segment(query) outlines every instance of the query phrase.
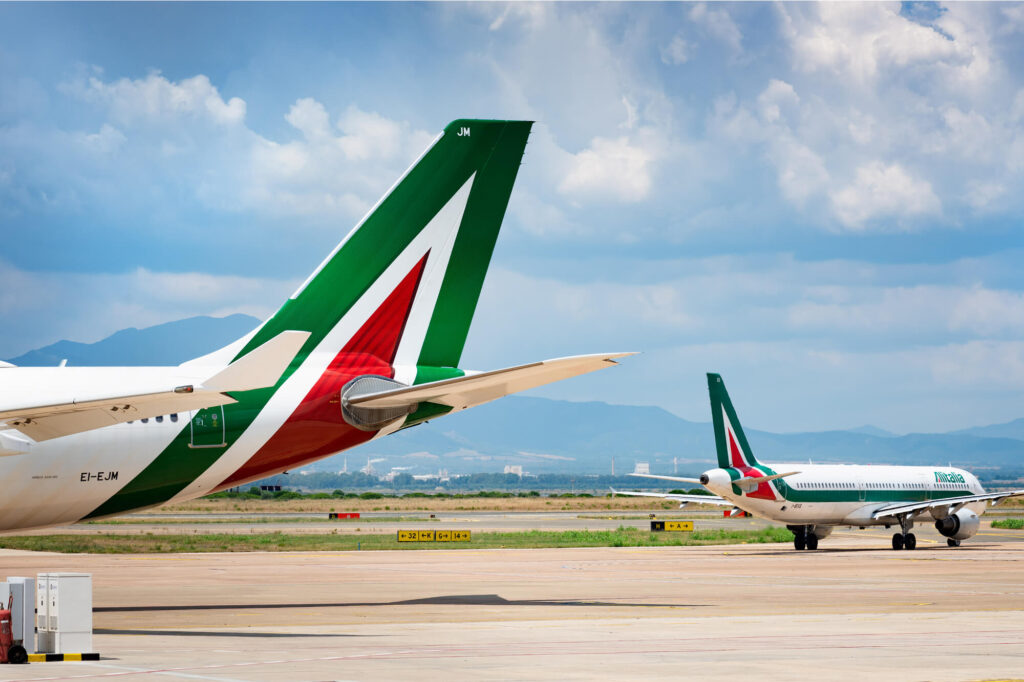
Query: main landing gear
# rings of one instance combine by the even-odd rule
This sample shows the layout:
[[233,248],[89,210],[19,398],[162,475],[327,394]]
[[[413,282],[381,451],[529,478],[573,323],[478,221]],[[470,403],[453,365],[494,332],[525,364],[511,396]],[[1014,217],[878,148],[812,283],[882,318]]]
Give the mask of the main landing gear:
[[796,550],[817,550],[819,539],[815,533],[811,530],[809,526],[787,526],[794,534],[794,546]]
[[914,523],[905,516],[900,516],[899,520],[901,527],[901,532],[894,534],[892,538],[892,546],[893,550],[902,550],[900,549],[912,550],[916,548],[916,536],[910,531]]

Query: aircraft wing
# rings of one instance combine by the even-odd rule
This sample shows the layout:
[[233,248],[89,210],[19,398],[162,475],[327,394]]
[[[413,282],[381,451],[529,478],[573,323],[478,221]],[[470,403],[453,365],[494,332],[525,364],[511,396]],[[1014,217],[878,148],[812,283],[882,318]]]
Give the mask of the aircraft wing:
[[683,503],[703,503],[715,505],[730,506],[735,506],[734,503],[717,496],[688,494],[659,493],[647,492],[619,491],[612,488],[613,495],[652,497],[677,501]]
[[626,475],[637,477],[655,479],[689,483],[700,484],[700,480],[697,478],[693,478],[672,476],[636,473],[631,473]]
[[953,497],[919,502],[897,503],[878,508],[873,514],[873,518],[894,517],[923,510],[941,507],[950,507],[954,511],[969,503],[983,501],[991,501],[993,505],[1005,499],[1015,497],[1024,497],[1024,490],[1012,490],[981,494]]
[[633,354],[631,353],[615,353],[577,356],[543,361],[520,366],[479,373],[423,384],[358,395],[347,399],[347,403],[354,406],[368,408],[395,408],[408,407],[424,402],[446,405],[458,410],[483,404],[507,395],[616,365],[615,359]]
[[[130,391],[105,391],[103,387],[81,389],[69,400],[62,402],[47,401],[45,396],[34,404],[15,407],[0,405],[0,429],[12,429],[37,442],[134,420],[181,412],[186,412],[236,402],[228,393],[267,387],[275,384],[309,336],[309,332],[285,331],[234,362],[196,383],[144,386],[134,385]],[[26,452],[30,444],[8,433],[0,441],[0,456]],[[166,381],[172,381],[170,373]]]

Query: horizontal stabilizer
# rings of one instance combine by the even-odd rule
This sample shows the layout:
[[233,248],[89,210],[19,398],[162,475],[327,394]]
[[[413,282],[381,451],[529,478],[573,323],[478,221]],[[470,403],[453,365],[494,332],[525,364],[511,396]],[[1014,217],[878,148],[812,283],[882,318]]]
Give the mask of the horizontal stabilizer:
[[424,384],[369,393],[350,398],[347,402],[351,405],[363,408],[402,408],[426,402],[449,406],[458,410],[483,404],[504,396],[575,376],[606,368],[618,364],[613,360],[633,353],[615,353],[578,356],[543,361],[526,365],[479,373]]
[[784,473],[767,476],[746,476],[732,481],[732,484],[738,487],[745,492],[750,493],[756,490],[760,484],[795,475],[801,473],[797,471]]
[[0,457],[27,453],[31,448],[31,442],[14,434],[9,431],[0,431]]
[[707,495],[685,494],[661,493],[629,491],[619,491],[612,488],[611,490],[614,495],[645,497],[651,497],[676,501],[683,503],[703,503],[715,505],[722,505],[733,506],[734,503],[717,496]]
[[697,484],[701,484],[700,480],[696,478],[681,477],[673,476],[648,474],[636,473],[630,473],[629,476],[654,479]]
[[310,332],[289,330],[282,332],[269,341],[238,359],[210,378],[202,382],[202,389],[220,392],[237,392],[265,388],[275,385],[282,374],[310,336]]

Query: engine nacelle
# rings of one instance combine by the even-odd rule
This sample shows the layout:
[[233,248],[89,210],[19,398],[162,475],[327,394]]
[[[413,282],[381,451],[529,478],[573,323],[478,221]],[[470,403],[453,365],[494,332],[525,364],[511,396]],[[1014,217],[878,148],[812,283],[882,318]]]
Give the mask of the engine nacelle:
[[936,530],[945,537],[960,541],[968,539],[978,532],[980,525],[980,519],[976,513],[968,509],[964,508],[951,515],[935,521]]
[[375,431],[398,419],[415,412],[417,404],[397,407],[371,408],[352,405],[349,401],[356,397],[406,387],[406,385],[387,377],[375,375],[361,375],[346,383],[341,392],[340,399],[343,417],[346,422],[358,429],[365,431]]

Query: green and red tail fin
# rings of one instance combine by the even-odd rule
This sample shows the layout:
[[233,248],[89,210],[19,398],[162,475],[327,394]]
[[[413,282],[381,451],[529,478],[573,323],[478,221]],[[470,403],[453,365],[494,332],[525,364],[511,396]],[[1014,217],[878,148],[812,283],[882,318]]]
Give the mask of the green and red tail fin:
[[759,465],[755,458],[746,438],[721,376],[708,372],[707,376],[718,462],[720,467],[743,469]]
[[415,291],[402,320],[401,341],[389,363],[444,368],[457,367],[532,124],[522,121],[458,120],[451,122],[430,147],[280,309],[254,333],[234,346],[238,358],[285,330],[309,331],[312,335],[293,363],[293,370],[313,351],[334,354],[346,347],[350,353],[364,350],[351,347],[352,337],[369,315],[414,273]]

